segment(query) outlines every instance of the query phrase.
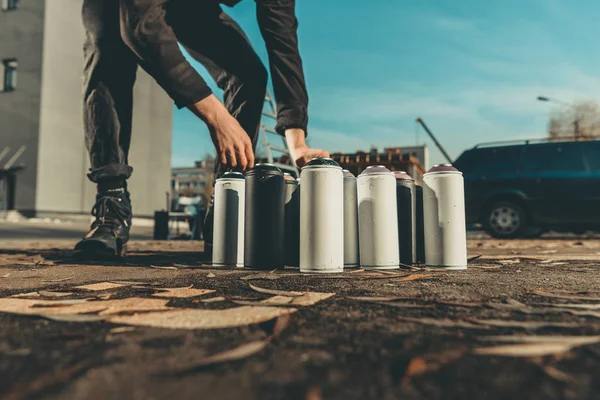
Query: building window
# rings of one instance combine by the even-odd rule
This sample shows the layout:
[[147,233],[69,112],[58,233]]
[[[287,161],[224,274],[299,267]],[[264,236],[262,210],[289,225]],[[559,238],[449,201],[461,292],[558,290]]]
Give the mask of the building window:
[[17,9],[17,8],[19,4],[19,0],[0,0],[2,5],[2,11],[6,11],[13,10]]
[[0,92],[6,92],[11,91],[15,89],[17,84],[17,69],[18,63],[16,59],[3,59],[0,65]]

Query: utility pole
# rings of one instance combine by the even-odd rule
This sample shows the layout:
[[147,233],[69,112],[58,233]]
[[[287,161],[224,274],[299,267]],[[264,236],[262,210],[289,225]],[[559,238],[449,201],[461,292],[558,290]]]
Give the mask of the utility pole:
[[416,120],[423,128],[433,141],[440,151],[444,156],[448,162],[448,163],[453,164],[452,160],[448,154],[442,146],[437,140],[436,138],[424,122],[419,116]]

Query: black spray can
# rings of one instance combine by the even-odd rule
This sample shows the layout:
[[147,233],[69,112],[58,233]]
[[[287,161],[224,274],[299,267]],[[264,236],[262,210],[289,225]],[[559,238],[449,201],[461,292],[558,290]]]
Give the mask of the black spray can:
[[300,220],[300,189],[299,182],[291,175],[285,172],[285,248],[285,265],[299,267]]
[[244,249],[244,267],[251,269],[262,269],[267,270],[280,269],[284,267],[284,233],[285,215],[284,211],[285,189],[284,175],[280,169],[271,164],[258,164],[246,174],[245,226],[244,231],[245,244]]
[[422,186],[417,185],[415,189],[416,189],[416,263],[425,263],[425,248],[424,225],[423,202],[423,190]]
[[415,184],[413,179],[405,172],[399,171],[394,173],[396,180],[396,191],[398,214],[399,244],[400,254],[400,263],[407,265],[411,265],[416,262],[417,257],[416,234],[416,201]]

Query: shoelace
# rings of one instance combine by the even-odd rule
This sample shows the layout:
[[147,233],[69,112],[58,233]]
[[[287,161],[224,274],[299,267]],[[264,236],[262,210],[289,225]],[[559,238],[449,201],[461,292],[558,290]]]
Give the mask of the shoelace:
[[127,220],[129,216],[129,211],[126,206],[122,205],[122,199],[118,197],[104,196],[99,199],[93,207],[90,213],[104,224],[107,220],[106,217],[108,213],[110,216],[116,218],[121,224],[126,226],[128,225]]

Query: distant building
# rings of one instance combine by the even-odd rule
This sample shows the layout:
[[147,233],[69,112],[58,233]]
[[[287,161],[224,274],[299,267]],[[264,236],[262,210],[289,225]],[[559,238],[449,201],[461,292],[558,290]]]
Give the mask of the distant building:
[[[335,152],[331,153],[331,157],[341,166],[356,175],[360,174],[365,168],[371,165],[383,165],[393,171],[404,171],[411,175],[415,180],[420,180],[424,172],[426,172],[429,166],[429,151],[426,145],[416,146],[385,148],[381,152],[376,148],[371,148],[368,152],[359,150],[353,153],[347,153]],[[278,163],[291,165],[291,161],[288,155],[285,154],[276,160]],[[267,162],[267,158],[257,160],[257,162]]]
[[[87,178],[89,159],[84,143],[82,108],[82,79],[84,31],[81,20],[82,0],[0,0],[0,209],[16,209],[27,215],[53,213],[88,213],[94,203],[95,187]],[[171,160],[172,102],[147,74],[139,68],[134,93],[135,102],[133,122],[134,129],[129,160],[135,170],[129,183],[135,216],[152,215],[155,209],[164,208],[165,193],[169,191],[170,164]]]
[[212,186],[214,178],[214,160],[209,159],[195,162],[195,167],[172,168],[171,173],[171,198],[174,200],[180,197],[201,197],[205,202],[212,192]]

